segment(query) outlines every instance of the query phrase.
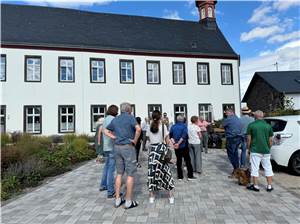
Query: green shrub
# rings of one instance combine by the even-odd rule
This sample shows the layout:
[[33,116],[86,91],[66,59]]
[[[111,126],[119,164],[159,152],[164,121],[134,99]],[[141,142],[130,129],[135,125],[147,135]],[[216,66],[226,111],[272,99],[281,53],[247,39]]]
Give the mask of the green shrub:
[[12,141],[11,137],[6,133],[1,133],[1,147],[2,147],[8,144],[9,143],[13,142]]
[[1,198],[2,200],[6,200],[10,198],[12,194],[18,192],[20,189],[20,184],[18,178],[15,176],[8,176],[1,180]]

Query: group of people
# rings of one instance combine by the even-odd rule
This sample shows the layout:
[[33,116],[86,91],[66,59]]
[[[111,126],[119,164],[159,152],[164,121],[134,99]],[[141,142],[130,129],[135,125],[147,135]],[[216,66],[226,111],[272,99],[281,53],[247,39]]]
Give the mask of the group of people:
[[[176,157],[177,177],[179,181],[183,180],[182,160],[184,159],[187,170],[187,176],[188,180],[192,180],[196,179],[195,174],[202,174],[202,152],[208,153],[207,140],[208,142],[207,126],[211,124],[202,118],[193,115],[190,119],[190,124],[186,125],[186,118],[182,115],[176,116],[176,123],[170,127],[166,114],[162,115],[160,111],[156,110],[152,112],[151,121],[146,118],[144,123],[141,124],[141,119],[131,115],[132,111],[130,103],[122,103],[120,106],[121,113],[118,115],[119,108],[115,105],[108,106],[107,117],[100,119],[97,125],[95,138],[96,148],[98,154],[97,161],[102,161],[104,157],[104,165],[99,191],[107,191],[107,198],[115,198],[114,206],[119,208],[123,203],[125,209],[133,208],[138,206],[138,202],[133,200],[134,178],[138,167],[142,166],[138,162],[139,152],[140,148],[146,150],[146,141],[149,141],[148,153],[148,180],[149,202],[154,204],[155,198],[155,192],[163,189],[169,191],[169,203],[173,204],[175,200],[172,191],[174,188],[174,179],[168,162],[163,159],[170,149],[174,149]],[[247,188],[250,190],[259,191],[258,183],[259,169],[260,162],[263,165],[268,184],[267,191],[272,191],[272,178],[273,174],[270,159],[270,150],[273,132],[271,126],[263,120],[263,112],[257,110],[254,114],[256,120],[250,116],[250,110],[244,107],[242,111],[243,115],[240,119],[235,115],[233,110],[227,109],[225,113],[227,117],[223,123],[226,139],[226,146],[228,157],[233,167],[233,174],[236,169],[246,166],[246,154],[247,150],[251,149],[250,157],[252,182]],[[127,177],[126,182],[126,192],[124,197],[121,192],[122,176],[126,173]],[[238,149],[240,145],[242,149],[240,160]]]
[[[263,167],[267,181],[266,191],[270,192],[273,190],[272,183],[272,179],[273,173],[270,158],[270,149],[272,145],[272,140],[273,132],[272,128],[264,119],[264,114],[262,111],[258,110],[253,113],[251,111],[247,106],[242,109],[242,115],[239,119],[231,108],[225,111],[227,118],[223,121],[223,126],[225,130],[226,146],[228,157],[233,167],[233,171],[229,177],[234,177],[236,169],[245,167],[247,159],[247,152],[250,153],[251,178],[250,183],[247,187],[247,189],[255,191],[260,191],[258,184],[258,182],[260,163]],[[238,152],[240,145],[242,149],[240,160]]]
[[[172,191],[174,188],[174,179],[169,164],[162,159],[169,149],[174,149],[176,157],[177,175],[179,181],[183,179],[182,159],[184,159],[187,170],[187,176],[188,180],[192,180],[196,179],[194,173],[202,174],[202,151],[208,153],[207,138],[207,127],[210,123],[196,116],[191,116],[191,123],[188,127],[184,116],[178,115],[176,119],[176,123],[171,126],[166,113],[162,115],[160,111],[156,110],[152,112],[151,119],[146,118],[142,125],[139,117],[135,118],[131,114],[131,105],[128,103],[122,103],[120,107],[121,112],[118,116],[118,107],[114,105],[109,106],[105,118],[101,118],[97,121],[95,140],[96,151],[98,155],[97,162],[104,162],[104,166],[99,189],[101,191],[107,191],[107,198],[115,198],[115,207],[120,207],[123,203],[126,209],[137,207],[138,203],[132,199],[134,184],[134,178],[137,168],[142,166],[138,162],[140,148],[149,152],[148,159],[148,178],[149,202],[154,204],[156,191],[163,189],[169,191],[169,200],[170,204],[174,204],[174,197]],[[120,191],[122,180],[122,175],[127,174],[125,198]],[[147,141],[149,141],[148,147],[145,146]],[[115,171],[117,175],[114,177]]]

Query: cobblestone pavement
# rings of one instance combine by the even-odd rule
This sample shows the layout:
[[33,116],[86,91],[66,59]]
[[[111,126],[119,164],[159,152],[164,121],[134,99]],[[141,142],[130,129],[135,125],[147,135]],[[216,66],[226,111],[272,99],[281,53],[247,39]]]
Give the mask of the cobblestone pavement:
[[[226,178],[231,170],[227,157],[222,150],[211,150],[209,154],[203,154],[203,161],[204,173],[194,181],[188,181],[176,182],[175,199],[175,205],[169,205],[166,192],[160,192],[154,204],[149,204],[146,182],[146,154],[142,153],[142,168],[138,170],[135,192],[136,198],[140,203],[139,207],[128,210],[121,208],[116,209],[112,207],[113,201],[106,198],[106,192],[98,192],[98,179],[103,165],[99,165],[91,161],[71,172],[65,174],[2,207],[2,223],[10,224],[17,223],[39,224],[62,223],[69,224],[74,223],[79,224],[98,223],[183,223],[187,224],[200,223],[300,223],[300,198],[290,193],[285,189],[275,184],[273,192],[269,193],[263,189],[259,192],[249,192],[243,187],[238,185],[236,181]],[[261,188],[265,183],[265,178],[260,178]],[[175,175],[175,167],[172,171]]]

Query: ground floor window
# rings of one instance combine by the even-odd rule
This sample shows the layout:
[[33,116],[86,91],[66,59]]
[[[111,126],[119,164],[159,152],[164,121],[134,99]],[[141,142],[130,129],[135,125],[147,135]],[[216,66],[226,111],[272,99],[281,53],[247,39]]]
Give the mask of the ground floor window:
[[24,106],[24,132],[28,133],[37,134],[41,134],[42,111],[42,107],[40,106]]
[[183,116],[187,119],[188,118],[187,115],[187,105],[185,104],[175,104],[174,107],[174,120],[176,124],[176,118],[178,115],[182,115]]
[[223,117],[225,117],[225,111],[228,109],[232,109],[235,113],[235,108],[234,104],[224,104],[222,105],[223,113]]
[[199,104],[199,117],[201,117],[205,120],[209,122],[213,121],[212,120],[212,105],[210,104]]
[[75,132],[75,106],[73,105],[61,105],[63,106],[59,106],[59,133],[71,133]]
[[6,131],[6,107],[5,105],[1,105],[0,108],[1,112],[0,116],[1,122],[1,133],[5,133]]
[[152,117],[152,113],[154,110],[158,110],[158,111],[162,112],[162,105],[160,104],[148,104],[148,117],[151,118]]
[[94,132],[96,131],[96,122],[97,122],[99,118],[104,117],[105,117],[106,111],[106,105],[91,105],[91,131]]

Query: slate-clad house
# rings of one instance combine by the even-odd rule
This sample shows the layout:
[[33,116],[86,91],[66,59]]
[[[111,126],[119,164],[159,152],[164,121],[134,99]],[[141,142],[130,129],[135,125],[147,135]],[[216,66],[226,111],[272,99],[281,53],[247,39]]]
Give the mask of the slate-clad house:
[[200,115],[209,120],[223,118],[223,108],[232,107],[240,113],[239,76],[239,57],[230,46],[217,25],[214,12],[216,1],[197,1],[195,5],[199,8],[200,21],[183,21],[137,16],[120,15],[56,8],[1,4],[1,15],[1,86],[2,90],[1,113],[1,130],[9,132],[19,130],[34,134],[83,133],[89,134],[94,131],[96,118],[103,115],[110,104],[118,105],[126,100],[132,104],[135,115],[143,118],[150,115],[153,110],[157,109],[168,113],[169,119],[173,121],[176,115],[183,114],[189,118],[193,115]]
[[266,112],[271,112],[282,107],[284,98],[290,99],[293,101],[295,110],[300,110],[300,71],[281,71],[277,72],[271,71],[273,72],[256,72],[253,77],[245,94],[242,101],[247,103],[248,106],[253,110],[262,110]]

